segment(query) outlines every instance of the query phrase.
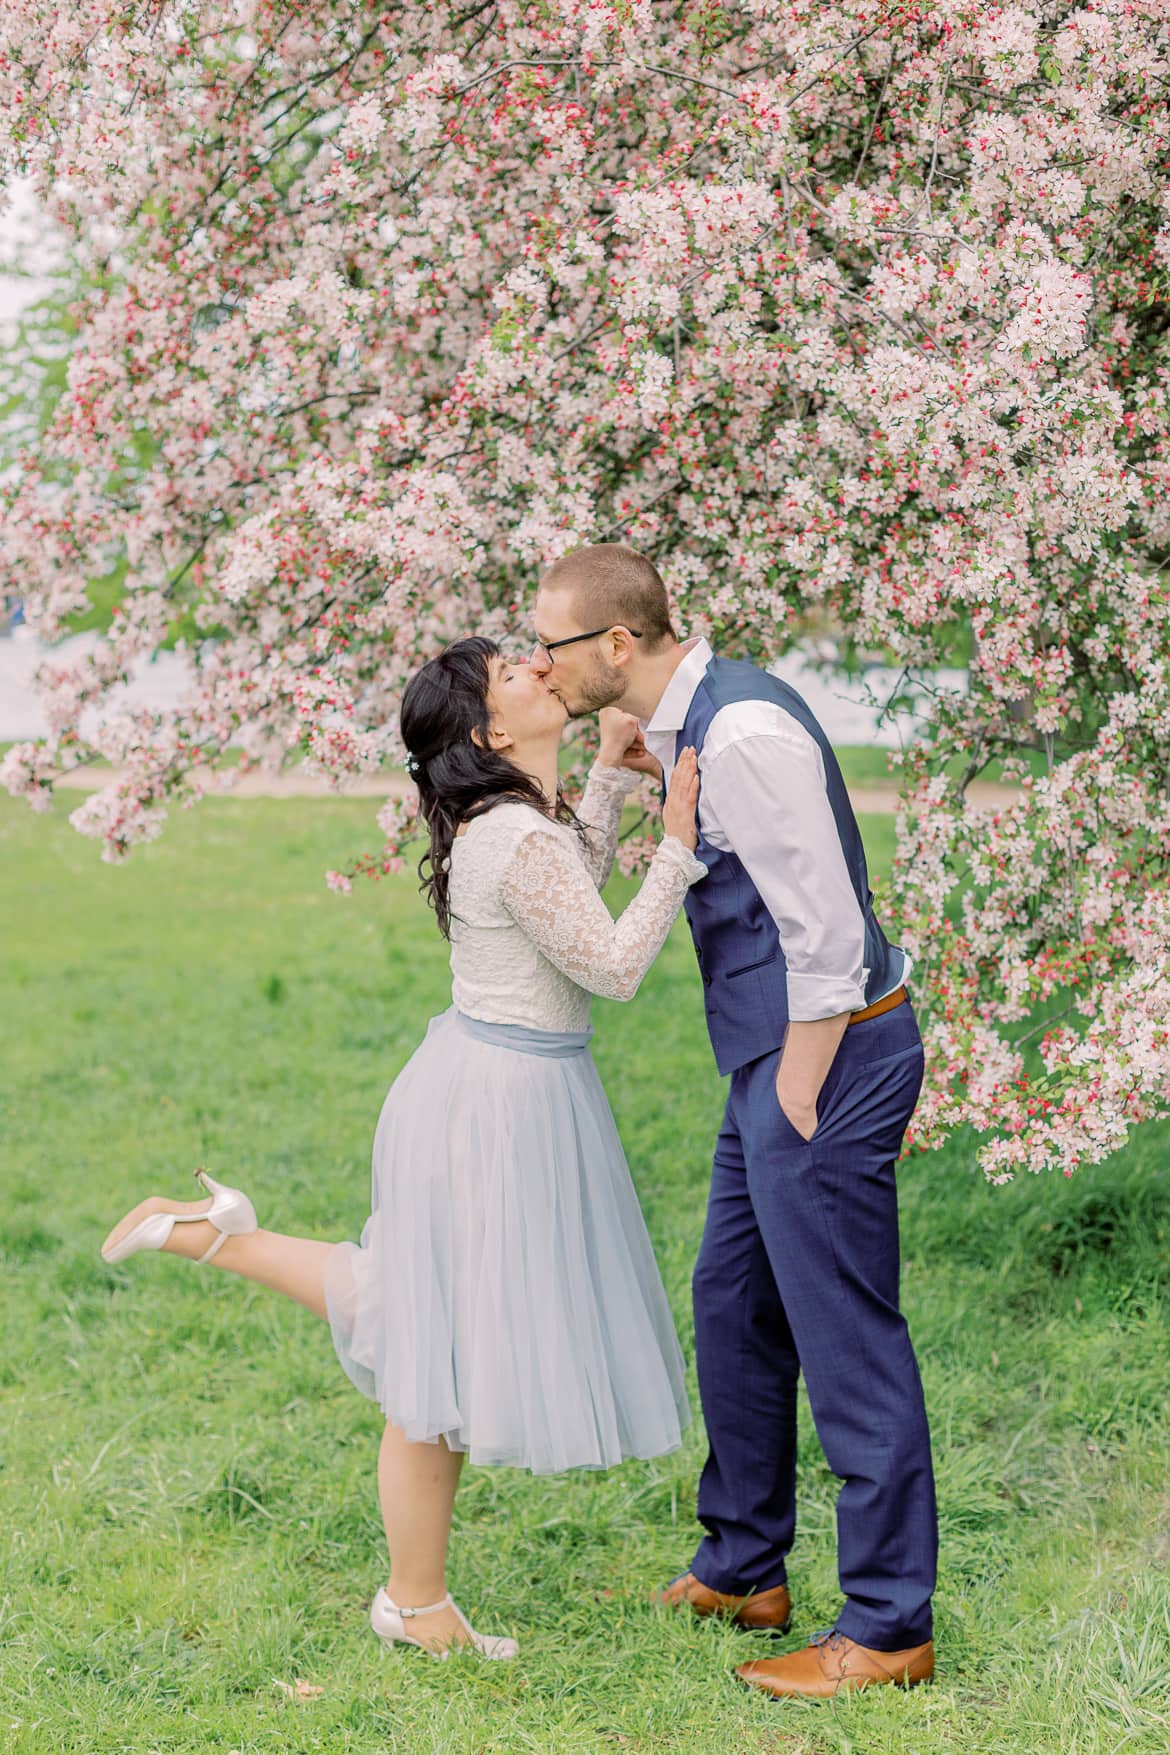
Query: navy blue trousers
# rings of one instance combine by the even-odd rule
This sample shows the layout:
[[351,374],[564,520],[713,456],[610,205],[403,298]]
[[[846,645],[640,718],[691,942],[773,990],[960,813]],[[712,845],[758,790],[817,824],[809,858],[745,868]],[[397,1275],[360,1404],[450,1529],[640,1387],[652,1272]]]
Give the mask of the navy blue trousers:
[[895,1163],[923,1081],[923,1047],[913,1008],[908,1000],[885,1014],[847,1027],[818,1101],[816,1131],[807,1143],[784,1115],[775,1095],[778,1049],[735,1072],[716,1149],[707,1221],[693,1280],[698,1378],[710,1449],[699,1488],[698,1515],[706,1530],[692,1569],[709,1588],[740,1595],[782,1583],[795,1529],[797,1376],[803,1372],[816,1429],[829,1466],[843,1482],[837,1504],[839,1579],[846,1601],[836,1625],[845,1636],[874,1649],[899,1650],[929,1639],[937,1554],[937,1524],[929,1436],[919,1371],[899,1301],[899,1249]]

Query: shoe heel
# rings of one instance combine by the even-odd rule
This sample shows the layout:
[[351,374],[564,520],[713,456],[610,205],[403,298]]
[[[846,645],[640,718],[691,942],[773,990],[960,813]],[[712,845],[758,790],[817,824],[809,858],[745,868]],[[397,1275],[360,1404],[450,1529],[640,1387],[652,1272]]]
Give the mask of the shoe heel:
[[201,1216],[209,1221],[218,1233],[207,1251],[198,1260],[197,1265],[204,1265],[212,1260],[229,1237],[244,1236],[255,1232],[258,1228],[258,1220],[251,1199],[240,1190],[221,1184],[202,1167],[198,1167],[193,1174],[212,1198],[211,1208]]

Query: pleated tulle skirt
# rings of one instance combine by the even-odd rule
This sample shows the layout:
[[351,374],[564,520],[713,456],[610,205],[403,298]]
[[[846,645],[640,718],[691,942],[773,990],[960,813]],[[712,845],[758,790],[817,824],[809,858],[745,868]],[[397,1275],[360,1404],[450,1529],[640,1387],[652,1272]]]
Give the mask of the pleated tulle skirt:
[[567,1035],[479,1022],[452,1009],[432,1021],[424,1041],[392,1085],[381,1112],[373,1148],[372,1209],[358,1245],[339,1243],[326,1260],[326,1299],[334,1343],[347,1376],[413,1441],[444,1440],[475,1463],[516,1465],[544,1473],[655,1455],[676,1448],[689,1418],[681,1353],[660,1276],[611,1112],[588,1048],[589,1032]]

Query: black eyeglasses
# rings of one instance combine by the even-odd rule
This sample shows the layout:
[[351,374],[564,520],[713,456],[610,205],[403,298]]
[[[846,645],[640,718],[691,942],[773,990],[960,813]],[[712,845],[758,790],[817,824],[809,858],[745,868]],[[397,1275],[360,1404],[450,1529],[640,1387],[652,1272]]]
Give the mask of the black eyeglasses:
[[[611,627],[625,625],[623,624],[608,624],[607,626],[588,632],[548,642],[538,639],[535,643],[546,655],[550,663],[554,663],[553,654],[555,650],[568,645],[597,637],[610,631]],[[642,638],[642,633],[625,627],[625,631],[635,638]]]

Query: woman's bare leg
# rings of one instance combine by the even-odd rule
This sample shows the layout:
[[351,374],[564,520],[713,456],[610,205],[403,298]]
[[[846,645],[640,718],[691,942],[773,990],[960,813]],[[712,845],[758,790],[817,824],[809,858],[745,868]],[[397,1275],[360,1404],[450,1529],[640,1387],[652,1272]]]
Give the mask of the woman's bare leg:
[[[451,1451],[441,1439],[434,1443],[411,1443],[396,1426],[386,1423],[379,1452],[378,1485],[391,1569],[386,1592],[398,1607],[426,1607],[446,1596],[446,1559],[454,1502],[464,1454]],[[247,1235],[226,1237],[210,1264],[269,1287],[297,1301],[323,1319],[327,1316],[324,1292],[325,1260],[334,1245],[325,1241],[298,1238],[261,1229]],[[464,1629],[452,1610],[445,1608],[410,1625],[411,1636],[435,1648],[466,1641]],[[175,1224],[163,1251],[198,1260],[220,1233],[209,1221]],[[153,1196],[120,1221],[106,1241],[107,1245],[153,1212],[191,1213],[208,1210],[210,1199],[188,1203]]]
[[[440,1601],[447,1594],[446,1573],[447,1550],[455,1496],[464,1455],[450,1450],[442,1439],[434,1443],[410,1442],[396,1426],[387,1423],[382,1437],[378,1467],[379,1492],[391,1569],[386,1593],[398,1607],[423,1607]],[[432,1647],[465,1642],[464,1629],[452,1610],[446,1608],[409,1625],[411,1636]]]
[[[297,1301],[323,1319],[327,1316],[324,1292],[325,1259],[334,1245],[326,1241],[298,1238],[261,1229],[247,1235],[226,1237],[210,1264],[267,1286]],[[175,1224],[163,1251],[198,1260],[221,1233],[209,1222]],[[152,1196],[127,1215],[107,1238],[107,1244],[153,1212],[192,1213],[209,1209],[211,1198],[189,1203]]]

